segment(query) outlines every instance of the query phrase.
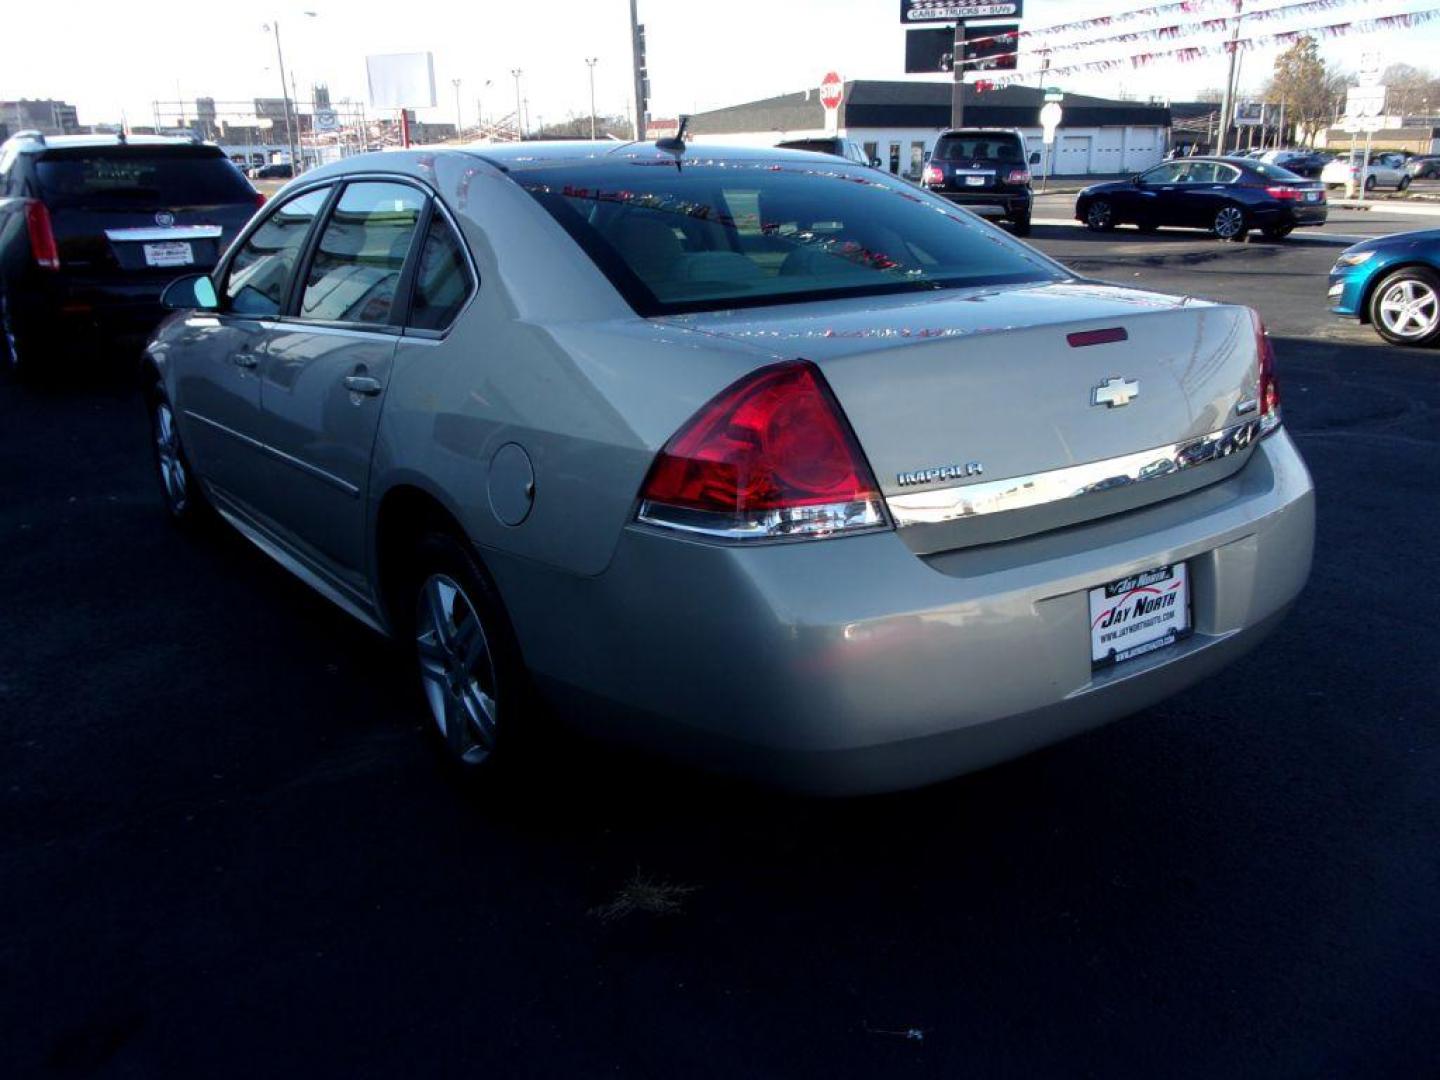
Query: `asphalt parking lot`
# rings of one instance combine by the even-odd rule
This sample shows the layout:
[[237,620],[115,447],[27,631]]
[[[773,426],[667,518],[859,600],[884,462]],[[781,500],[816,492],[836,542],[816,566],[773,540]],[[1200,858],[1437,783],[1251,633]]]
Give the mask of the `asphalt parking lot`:
[[[1257,305],[1276,340],[1285,416],[1316,478],[1320,528],[1312,581],[1293,615],[1259,651],[1180,698],[1027,759],[921,792],[840,803],[788,798],[580,744],[498,792],[475,793],[450,781],[426,742],[411,676],[390,648],[227,532],[191,540],[166,524],[151,484],[145,416],[125,381],[87,366],[43,389],[0,383],[0,706],[6,749],[0,760],[0,1034],[10,1075],[226,1075],[781,1076],[918,1075],[1433,1076],[1440,1002],[1440,619],[1427,587],[1440,573],[1440,351],[1402,351],[1324,312],[1324,273],[1348,237],[1425,227],[1436,220],[1376,212],[1334,212],[1332,224],[1285,243],[1220,244],[1196,233],[1097,233],[1037,223],[1033,242],[1078,270],[1110,281]],[[1037,206],[1037,220],[1066,219],[1072,200],[1055,196]]]

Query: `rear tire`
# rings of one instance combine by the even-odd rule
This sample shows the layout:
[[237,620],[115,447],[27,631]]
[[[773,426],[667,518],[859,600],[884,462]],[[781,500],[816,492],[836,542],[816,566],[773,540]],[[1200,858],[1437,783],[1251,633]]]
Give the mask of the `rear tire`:
[[1115,227],[1114,211],[1112,205],[1108,200],[1101,199],[1091,202],[1087,209],[1085,221],[1088,228],[1093,231],[1112,231]]
[[1031,235],[1031,216],[1027,214],[1022,217],[1018,217],[1012,220],[1011,225],[1011,232],[1018,237],[1027,237]]
[[1393,344],[1415,346],[1431,345],[1440,339],[1440,275],[1424,267],[1409,267],[1397,271],[1382,279],[1371,295],[1369,303],[1369,315],[1376,332],[1385,340]]
[[1377,185],[1377,181],[1375,175],[1368,175],[1365,180],[1364,185],[1364,189],[1367,191],[1373,191]]
[[1220,208],[1212,222],[1211,231],[1221,241],[1232,242],[1243,240],[1249,231],[1249,225],[1243,208],[1233,204],[1228,204]]
[[1412,179],[1407,175],[1402,177],[1397,185],[1397,191],[1402,192],[1406,191],[1410,185]]
[[497,592],[466,543],[447,533],[437,532],[424,535],[414,548],[406,590],[413,616],[406,627],[432,732],[449,765],[469,778],[490,777],[509,767],[537,726],[531,722],[537,713],[517,644]]

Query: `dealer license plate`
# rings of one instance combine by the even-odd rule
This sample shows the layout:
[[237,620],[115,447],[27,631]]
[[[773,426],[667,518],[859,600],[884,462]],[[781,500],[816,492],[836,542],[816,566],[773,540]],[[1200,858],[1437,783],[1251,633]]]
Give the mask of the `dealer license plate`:
[[1180,563],[1148,570],[1089,591],[1092,667],[1102,668],[1133,659],[1173,644],[1188,635],[1191,628],[1186,564]]
[[966,175],[965,180],[966,186],[983,186],[987,178],[982,175]]
[[192,265],[194,261],[192,246],[187,242],[144,243],[144,253],[146,264],[153,267],[171,267]]

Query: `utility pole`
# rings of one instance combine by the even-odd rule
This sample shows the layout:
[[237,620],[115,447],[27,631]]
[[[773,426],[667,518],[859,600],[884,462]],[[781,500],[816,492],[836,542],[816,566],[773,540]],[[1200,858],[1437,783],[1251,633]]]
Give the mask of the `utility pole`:
[[589,71],[590,103],[590,138],[593,142],[596,138],[597,118],[595,100],[595,68],[598,58],[587,58],[585,61]]
[[964,106],[963,98],[964,46],[964,22],[956,22],[954,29],[952,48],[952,82],[950,126],[955,129],[963,126]]
[[455,92],[456,112],[456,136],[458,141],[463,130],[461,106],[461,95],[460,93],[462,81],[460,78],[453,78],[452,83]]
[[276,19],[265,27],[274,34],[277,50],[277,61],[282,89],[282,96],[288,152],[293,172],[296,168],[296,157],[295,138],[291,118],[291,101],[285,73],[279,23]]
[[646,65],[644,28],[638,21],[637,0],[630,0],[630,25],[632,37],[632,57],[634,106],[633,129],[634,139],[641,142],[646,136]]
[[518,139],[523,140],[524,136],[522,104],[520,85],[520,80],[523,73],[523,69],[517,68],[510,71],[515,82],[516,105],[516,126]]
[[1238,40],[1243,12],[1243,0],[1234,0],[1235,13],[1229,47],[1229,63],[1220,119],[1220,127],[1217,151],[1218,156],[1224,156],[1227,147],[1230,123],[1234,104],[1235,81],[1237,72]]

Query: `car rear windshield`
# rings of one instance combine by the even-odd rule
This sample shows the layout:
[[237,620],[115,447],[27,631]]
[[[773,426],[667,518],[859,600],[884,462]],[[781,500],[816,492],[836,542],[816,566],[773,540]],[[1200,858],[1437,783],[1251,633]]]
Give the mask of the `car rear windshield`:
[[1304,181],[1304,178],[1280,165],[1258,160],[1250,160],[1245,163],[1249,168],[1266,179],[1280,181]]
[[1020,142],[1017,136],[1004,133],[988,133],[972,135],[945,135],[938,140],[932,156],[934,160],[953,162],[963,160],[1023,164],[1024,159]]
[[513,170],[512,175],[563,226],[641,315],[668,314],[841,297],[1053,280],[1068,276],[1057,264],[947,202],[894,178],[837,160],[834,165],[758,160],[679,162],[666,159]]
[[37,161],[37,172],[43,199],[53,207],[203,206],[254,202],[254,191],[236,167],[222,153],[197,147],[109,147],[50,152]]

